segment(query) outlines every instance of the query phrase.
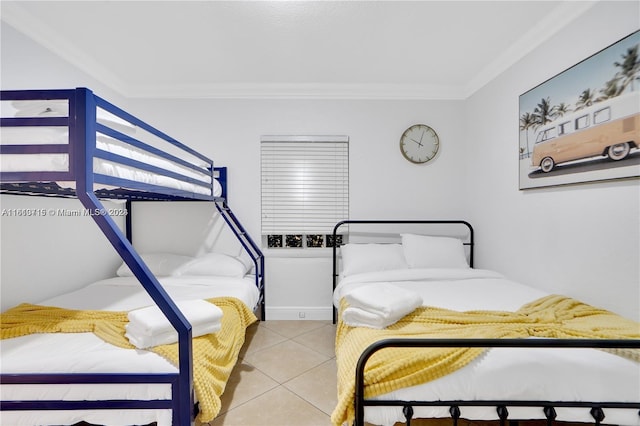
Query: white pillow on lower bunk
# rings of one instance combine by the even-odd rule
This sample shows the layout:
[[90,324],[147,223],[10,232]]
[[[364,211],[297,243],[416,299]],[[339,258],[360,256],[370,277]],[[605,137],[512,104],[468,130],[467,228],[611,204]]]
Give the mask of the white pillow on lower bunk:
[[243,277],[248,273],[250,266],[237,257],[221,253],[212,252],[201,256],[183,265],[177,272],[178,275],[213,276],[236,277]]
[[449,237],[439,237],[410,234],[402,234],[402,245],[405,259],[410,268],[453,268],[458,269],[469,268],[463,244],[460,239]]
[[[172,276],[179,275],[179,269],[194,259],[193,257],[189,256],[167,253],[149,253],[140,255],[146,265],[155,276]],[[117,276],[124,277],[133,276],[133,274],[129,267],[123,262],[116,272]]]

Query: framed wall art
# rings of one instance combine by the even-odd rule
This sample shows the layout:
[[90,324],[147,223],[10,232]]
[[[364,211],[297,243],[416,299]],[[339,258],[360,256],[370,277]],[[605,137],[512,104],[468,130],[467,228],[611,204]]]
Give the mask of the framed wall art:
[[640,31],[636,31],[523,94],[519,98],[519,188],[523,189],[625,178],[640,177]]

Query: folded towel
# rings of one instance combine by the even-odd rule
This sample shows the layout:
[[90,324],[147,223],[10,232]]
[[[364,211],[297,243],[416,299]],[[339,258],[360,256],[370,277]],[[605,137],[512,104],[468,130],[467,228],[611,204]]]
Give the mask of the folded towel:
[[384,328],[396,322],[422,305],[422,298],[418,293],[387,283],[376,283],[369,285],[358,287],[344,297],[350,306],[343,311],[342,317],[346,324],[352,326],[368,326],[374,328]]
[[[126,336],[132,344],[139,348],[144,348],[161,344],[175,343],[178,339],[177,332],[168,320],[156,305],[130,311],[127,315],[129,322],[126,326]],[[192,338],[218,331],[220,327],[222,315],[222,310],[215,305],[204,300],[178,301],[177,306],[192,326]]]
[[[129,342],[139,349],[145,349],[161,345],[171,344],[178,341],[178,335],[175,330],[153,335],[146,335],[142,333],[138,333],[136,329],[128,325],[125,326],[126,332],[124,336],[128,338]],[[192,338],[217,332],[221,329],[221,324],[218,320],[218,322],[193,326],[192,329]]]
[[351,307],[361,308],[361,309],[378,314],[384,317],[394,317],[400,314],[405,315],[422,305],[422,297],[416,292],[388,283],[374,283],[356,288],[344,296]]
[[398,318],[385,318],[378,314],[374,313],[359,308],[349,307],[342,312],[342,319],[344,323],[352,327],[365,327],[377,329],[383,329],[390,325],[391,325],[398,321],[402,316]]

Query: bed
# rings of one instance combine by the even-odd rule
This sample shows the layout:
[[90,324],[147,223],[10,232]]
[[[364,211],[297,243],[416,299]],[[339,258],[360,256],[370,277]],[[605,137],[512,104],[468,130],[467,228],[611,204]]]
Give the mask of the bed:
[[[78,198],[85,209],[80,213],[94,220],[123,261],[116,276],[34,305],[23,304],[3,312],[1,424],[73,424],[80,422],[115,425],[134,424],[192,424],[195,420],[210,421],[218,413],[219,399],[244,340],[246,327],[259,317],[264,320],[264,256],[228,205],[226,167],[215,167],[212,160],[84,88],[64,90],[1,91],[0,192],[4,194]],[[215,252],[193,257],[170,253],[137,253],[131,242],[131,213],[122,230],[101,200],[124,200],[123,208],[130,213],[133,201],[210,201],[236,237],[243,253],[236,255]],[[133,334],[131,311],[152,309],[168,327],[169,342],[151,339],[154,346],[138,345],[124,333]],[[188,303],[200,302],[220,313],[215,329],[191,324]],[[52,213],[44,208],[15,213],[43,216]],[[42,318],[79,318],[82,322],[41,320]],[[52,324],[56,332],[41,334]]]
[[350,220],[336,224],[333,235],[342,234],[346,244],[334,250],[333,271],[335,319],[337,323],[336,352],[338,371],[338,404],[332,416],[333,424],[362,424],[389,425],[414,419],[452,419],[454,425],[461,420],[505,422],[523,420],[559,421],[632,425],[640,425],[640,324],[607,311],[561,295],[554,295],[513,281],[495,272],[473,268],[474,233],[470,224],[463,221],[368,221]]

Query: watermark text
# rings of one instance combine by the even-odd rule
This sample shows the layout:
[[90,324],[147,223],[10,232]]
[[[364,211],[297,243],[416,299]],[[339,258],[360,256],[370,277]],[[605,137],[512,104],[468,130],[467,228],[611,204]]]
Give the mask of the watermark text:
[[102,216],[106,216],[108,215],[113,217],[126,216],[128,212],[125,208],[85,209],[79,208],[75,209],[53,208],[4,208],[0,210],[0,217],[79,217]]

